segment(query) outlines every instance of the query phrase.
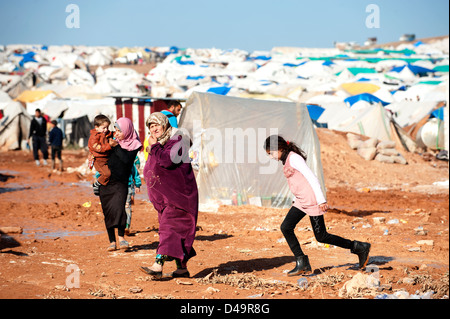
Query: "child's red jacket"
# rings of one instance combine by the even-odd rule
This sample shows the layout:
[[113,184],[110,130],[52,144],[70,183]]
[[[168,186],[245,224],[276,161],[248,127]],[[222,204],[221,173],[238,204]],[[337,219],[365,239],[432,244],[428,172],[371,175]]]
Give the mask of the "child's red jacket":
[[112,149],[109,143],[109,139],[112,138],[112,132],[109,131],[105,133],[97,132],[94,127],[90,132],[90,137],[88,141],[88,147],[92,155],[96,158],[102,157],[106,157],[109,155],[109,151]]

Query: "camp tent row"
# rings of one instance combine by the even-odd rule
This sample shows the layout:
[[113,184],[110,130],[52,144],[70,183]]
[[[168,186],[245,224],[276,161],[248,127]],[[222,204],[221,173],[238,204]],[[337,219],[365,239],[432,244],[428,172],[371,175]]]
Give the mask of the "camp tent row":
[[[276,207],[288,207],[292,198],[282,176],[280,164],[269,160],[261,146],[268,134],[280,134],[300,145],[308,153],[308,164],[316,174],[324,188],[320,157],[320,150],[314,126],[324,125],[332,129],[362,134],[382,140],[395,139],[412,151],[414,147],[406,128],[415,126],[415,133],[426,145],[429,135],[436,134],[436,126],[445,128],[445,117],[448,107],[443,107],[443,121],[432,114],[441,107],[443,100],[448,101],[448,53],[435,51],[430,55],[407,52],[403,49],[392,52],[363,53],[345,52],[335,49],[276,50],[250,53],[240,50],[197,49],[171,50],[167,57],[145,76],[130,69],[98,68],[94,74],[87,71],[79,59],[63,48],[55,63],[38,67],[37,72],[28,73],[26,80],[16,74],[9,74],[20,86],[7,81],[8,94],[17,101],[8,101],[8,107],[0,129],[6,128],[18,136],[28,136],[20,129],[34,111],[38,107],[53,118],[58,118],[64,131],[71,141],[85,145],[88,125],[96,114],[105,113],[114,121],[116,117],[114,99],[104,96],[125,93],[138,96],[138,84],[150,83],[152,93],[158,97],[188,98],[179,124],[192,138],[191,158],[197,170],[202,209],[216,210],[219,205],[237,202]],[[23,61],[23,66],[39,64],[39,56],[26,55],[36,61]],[[431,148],[442,146],[432,138]],[[8,148],[17,147],[8,141],[2,144]],[[26,106],[26,112],[19,106],[18,101]],[[417,123],[427,119],[419,128]]]

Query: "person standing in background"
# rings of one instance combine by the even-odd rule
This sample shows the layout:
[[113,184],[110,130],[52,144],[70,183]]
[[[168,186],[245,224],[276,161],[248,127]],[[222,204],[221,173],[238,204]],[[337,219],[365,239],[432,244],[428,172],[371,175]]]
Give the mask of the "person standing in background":
[[46,138],[47,132],[47,120],[43,117],[40,109],[39,108],[35,110],[35,115],[31,121],[29,133],[29,141],[31,138],[31,142],[33,149],[33,155],[36,165],[40,167],[39,155],[38,151],[41,150],[43,157],[43,165],[47,165],[48,153],[48,146]]
[[170,125],[174,128],[178,128],[178,123],[177,118],[181,112],[182,107],[180,102],[176,100],[170,100],[167,104],[167,109],[160,112],[167,116],[169,120]]
[[63,142],[63,133],[61,129],[57,127],[57,121],[53,119],[50,123],[50,125],[51,129],[49,133],[49,143],[51,147],[52,169],[53,170],[55,170],[55,158],[56,156],[59,160],[59,171],[62,172],[63,170],[62,154]]

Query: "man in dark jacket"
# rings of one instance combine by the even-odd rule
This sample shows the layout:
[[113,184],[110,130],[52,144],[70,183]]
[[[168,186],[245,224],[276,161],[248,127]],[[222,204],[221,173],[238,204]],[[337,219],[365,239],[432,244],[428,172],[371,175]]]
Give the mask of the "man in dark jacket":
[[49,133],[49,143],[51,147],[51,151],[52,167],[53,171],[55,168],[55,158],[56,156],[59,160],[59,171],[62,172],[63,170],[62,159],[63,137],[63,133],[61,129],[57,127],[57,120],[53,120],[49,123],[51,123],[51,128],[52,128]]
[[48,152],[48,147],[46,139],[47,129],[47,123],[46,119],[42,115],[40,109],[36,109],[35,114],[31,122],[30,129],[29,137],[32,141],[33,151],[33,155],[37,166],[41,165],[40,164],[38,150],[40,149],[43,155],[43,164],[47,166]]

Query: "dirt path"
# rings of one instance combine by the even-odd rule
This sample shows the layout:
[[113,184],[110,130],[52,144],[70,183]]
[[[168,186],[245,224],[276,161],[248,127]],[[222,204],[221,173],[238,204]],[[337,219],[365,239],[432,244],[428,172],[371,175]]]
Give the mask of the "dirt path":
[[[18,151],[0,153],[0,226],[17,226],[23,228],[23,234],[2,234],[0,245],[0,299],[16,298],[25,299],[64,298],[81,299],[91,298],[220,299],[301,299],[372,298],[383,293],[392,294],[402,290],[412,294],[434,290],[434,298],[448,297],[449,241],[449,214],[448,187],[435,186],[434,182],[448,180],[448,163],[432,159],[427,161],[417,154],[406,154],[409,165],[366,162],[347,146],[343,134],[322,129],[318,131],[321,144],[323,166],[331,211],[325,216],[329,232],[348,238],[372,242],[370,262],[380,281],[380,287],[362,290],[352,296],[339,293],[345,283],[361,273],[367,276],[367,272],[356,269],[357,257],[345,250],[316,243],[307,218],[298,225],[297,234],[311,262],[315,273],[306,277],[308,288],[300,288],[296,281],[302,277],[287,277],[286,272],[293,268],[293,258],[279,228],[287,210],[280,210],[251,206],[223,207],[216,213],[200,212],[195,247],[198,255],[189,263],[191,278],[154,281],[139,270],[139,266],[148,266],[153,263],[158,242],[158,225],[156,212],[147,200],[145,187],[133,207],[132,234],[128,237],[131,247],[128,251],[106,252],[108,244],[99,199],[92,194],[90,186],[91,176],[65,172],[59,175],[44,167],[36,168],[29,153]],[[86,155],[83,151],[64,151],[65,167],[78,167],[85,161]],[[169,273],[175,269],[174,262],[166,264],[164,272]]]

